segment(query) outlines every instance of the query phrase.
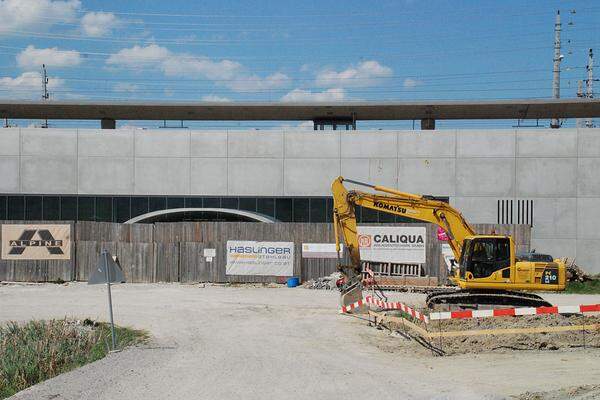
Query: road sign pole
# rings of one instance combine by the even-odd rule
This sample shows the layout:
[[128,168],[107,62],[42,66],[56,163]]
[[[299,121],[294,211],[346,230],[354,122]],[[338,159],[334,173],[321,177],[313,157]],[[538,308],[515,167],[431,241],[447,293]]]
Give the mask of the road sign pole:
[[108,255],[106,250],[103,250],[104,265],[105,269],[108,294],[109,309],[111,329],[112,345],[112,350],[116,350],[116,337],[114,324],[113,313],[110,277],[108,263]]

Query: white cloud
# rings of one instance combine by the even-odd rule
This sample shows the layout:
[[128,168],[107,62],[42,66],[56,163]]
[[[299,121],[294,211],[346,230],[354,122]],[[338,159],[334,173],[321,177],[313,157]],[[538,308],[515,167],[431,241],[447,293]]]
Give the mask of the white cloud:
[[211,95],[206,95],[202,97],[202,101],[211,102],[228,102],[232,101],[230,99],[226,97],[222,97],[217,95],[209,94]]
[[251,75],[247,76],[243,74],[240,77],[228,82],[224,82],[226,86],[233,90],[242,92],[242,91],[265,90],[284,87],[289,83],[289,76],[278,72],[262,78],[256,75]]
[[44,64],[51,67],[69,67],[79,65],[81,62],[81,57],[79,51],[69,50],[59,50],[57,47],[41,49],[35,48],[34,46],[30,45],[15,57],[20,68],[36,68]]
[[303,130],[314,130],[314,122],[312,121],[306,121],[299,123],[297,126],[298,129]]
[[113,13],[101,12],[89,12],[85,14],[81,20],[81,28],[83,33],[88,36],[95,37],[99,37],[107,35],[119,22]]
[[135,46],[131,48],[123,49],[108,58],[107,64],[114,66],[139,67],[155,67],[161,70],[166,76],[173,77],[203,78],[213,81],[217,84],[238,92],[269,89],[284,87],[290,78],[286,75],[279,72],[263,77],[250,73],[246,67],[238,62],[226,59],[220,60],[215,60],[205,56],[196,56],[185,53],[174,53],[164,47],[152,44],[145,47]]
[[280,101],[289,102],[315,102],[338,101],[344,100],[346,94],[343,88],[332,88],[325,91],[319,92],[312,92],[307,90],[299,89],[295,89],[291,91],[282,97]]
[[81,4],[79,0],[54,1],[50,0],[0,0],[0,34],[9,34],[13,31],[17,30],[36,31],[45,30],[53,24],[64,22],[70,22],[75,20],[77,10],[80,9]]
[[403,82],[403,87],[406,88],[413,88],[422,84],[423,82],[417,79],[410,78],[406,78]]
[[326,69],[319,72],[316,77],[316,85],[324,87],[363,87],[376,86],[385,84],[385,80],[380,78],[390,77],[393,73],[392,69],[379,63],[379,62],[371,60],[362,62],[356,66],[352,66],[339,72],[331,69]]
[[239,63],[228,60],[214,61],[204,56],[195,57],[184,53],[179,55],[174,55],[165,59],[162,64],[163,73],[168,76],[181,76],[185,77],[199,75],[212,80],[227,80],[232,79],[242,73],[244,67]]
[[[41,98],[42,92],[42,75],[38,72],[25,72],[15,78],[9,77],[4,77],[0,78],[0,90],[8,90],[12,92],[1,92],[4,97],[26,98],[37,99]],[[59,88],[64,85],[64,80],[57,78],[49,78],[47,88],[51,90]]]
[[113,90],[117,92],[128,93],[130,93],[135,92],[139,90],[139,86],[135,84],[126,82],[118,82],[120,83],[116,83],[113,87]]
[[155,44],[150,44],[150,45],[143,47],[136,45],[131,48],[122,49],[116,53],[110,55],[106,62],[109,65],[115,66],[134,67],[138,66],[142,67],[155,65],[159,64],[165,60],[170,56],[169,50]]

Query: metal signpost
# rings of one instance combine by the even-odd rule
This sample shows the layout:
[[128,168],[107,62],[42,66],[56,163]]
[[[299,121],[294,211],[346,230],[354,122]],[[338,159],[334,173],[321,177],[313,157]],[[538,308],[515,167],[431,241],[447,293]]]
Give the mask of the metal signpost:
[[112,301],[111,288],[111,283],[124,283],[125,279],[122,271],[118,265],[113,259],[109,252],[105,249],[103,249],[100,256],[97,267],[91,275],[88,281],[88,284],[107,284],[108,298],[112,343],[112,350],[116,350],[116,337],[114,325]]

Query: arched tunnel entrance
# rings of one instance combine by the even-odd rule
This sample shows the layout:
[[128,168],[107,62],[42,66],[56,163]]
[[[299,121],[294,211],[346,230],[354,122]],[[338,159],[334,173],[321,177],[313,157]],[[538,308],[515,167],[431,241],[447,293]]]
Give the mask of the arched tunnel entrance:
[[272,223],[277,221],[273,218],[255,212],[222,208],[177,208],[151,212],[135,217],[125,222],[126,224],[141,223],[170,222],[182,222],[211,221],[234,222],[261,222]]

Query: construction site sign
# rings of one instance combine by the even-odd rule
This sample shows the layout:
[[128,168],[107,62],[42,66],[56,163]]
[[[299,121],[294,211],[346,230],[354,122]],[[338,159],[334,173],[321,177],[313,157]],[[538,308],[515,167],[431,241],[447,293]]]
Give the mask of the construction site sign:
[[1,259],[8,260],[69,260],[71,257],[71,228],[69,224],[3,224],[1,232],[2,238],[1,255]]
[[405,264],[426,264],[426,229],[423,227],[402,227],[368,226],[358,226],[358,238],[360,255],[362,260],[366,261]]
[[[338,254],[336,250],[336,243],[302,243],[302,258],[327,258],[334,259],[338,257]],[[340,257],[344,256],[343,255],[343,246],[344,245],[340,244]]]
[[293,276],[294,248],[294,242],[268,242],[246,241],[227,241],[227,252],[226,275],[251,275],[274,276]]

